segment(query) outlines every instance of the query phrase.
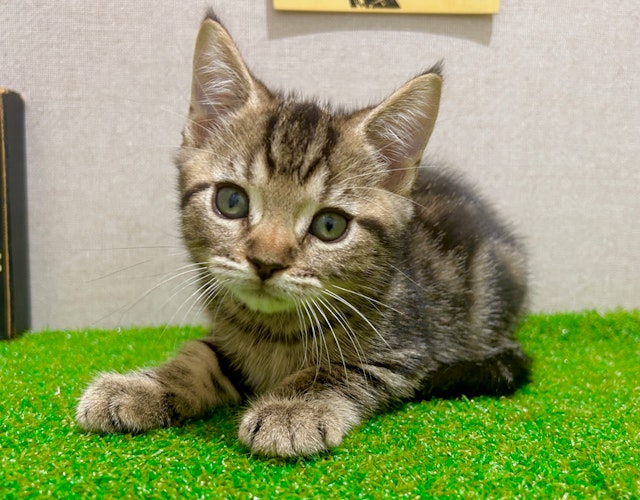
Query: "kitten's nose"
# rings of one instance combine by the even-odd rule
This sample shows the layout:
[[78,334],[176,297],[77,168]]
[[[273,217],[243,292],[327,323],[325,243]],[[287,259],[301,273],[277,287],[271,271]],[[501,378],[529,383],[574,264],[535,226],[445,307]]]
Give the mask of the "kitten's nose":
[[265,281],[271,277],[274,273],[285,268],[289,267],[278,263],[268,263],[255,258],[248,258],[249,262],[254,266],[258,275],[262,281]]

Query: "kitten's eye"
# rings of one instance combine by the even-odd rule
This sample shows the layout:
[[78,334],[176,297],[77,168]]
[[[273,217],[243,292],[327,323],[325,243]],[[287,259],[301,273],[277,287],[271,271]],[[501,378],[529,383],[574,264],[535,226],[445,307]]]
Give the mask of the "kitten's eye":
[[225,185],[217,189],[215,197],[215,205],[218,211],[225,217],[231,219],[247,218],[249,211],[249,200],[247,194],[240,187],[229,185]]
[[341,238],[346,232],[348,225],[348,219],[342,214],[334,212],[322,212],[317,214],[312,221],[309,232],[321,240],[327,242],[332,242]]

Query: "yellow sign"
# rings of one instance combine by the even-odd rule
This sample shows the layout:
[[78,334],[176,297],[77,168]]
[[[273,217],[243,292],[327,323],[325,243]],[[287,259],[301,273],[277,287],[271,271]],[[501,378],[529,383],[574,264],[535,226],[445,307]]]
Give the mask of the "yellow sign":
[[499,11],[499,0],[273,0],[274,9],[279,10],[330,12],[377,13],[418,14],[493,14]]

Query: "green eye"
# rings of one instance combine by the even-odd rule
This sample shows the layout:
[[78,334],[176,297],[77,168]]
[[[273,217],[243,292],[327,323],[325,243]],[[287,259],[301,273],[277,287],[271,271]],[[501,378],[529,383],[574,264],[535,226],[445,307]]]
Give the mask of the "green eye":
[[348,219],[342,214],[334,212],[322,212],[317,214],[312,221],[309,232],[321,240],[327,242],[332,242],[338,240],[345,234],[348,227]]
[[217,189],[215,196],[215,205],[220,214],[225,217],[231,219],[247,218],[249,211],[249,200],[247,194],[240,187],[229,185],[225,185]]

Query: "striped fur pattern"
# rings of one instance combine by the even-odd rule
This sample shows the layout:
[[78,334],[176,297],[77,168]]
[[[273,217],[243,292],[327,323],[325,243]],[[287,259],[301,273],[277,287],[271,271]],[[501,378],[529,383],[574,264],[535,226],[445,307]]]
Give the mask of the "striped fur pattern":
[[271,91],[251,75],[228,33],[212,13],[204,21],[196,44],[191,109],[178,158],[183,237],[199,271],[202,298],[212,317],[211,335],[187,344],[174,359],[158,367],[126,374],[102,373],[85,391],[76,410],[80,426],[94,432],[140,432],[201,416],[216,405],[247,404],[239,424],[239,439],[255,454],[286,456],[309,456],[340,444],[344,434],[375,413],[401,401],[419,398],[510,394],[528,379],[529,360],[513,337],[522,313],[526,288],[525,260],[520,244],[486,204],[460,179],[439,169],[418,166],[438,113],[441,77],[437,67],[409,81],[378,106],[348,112]]

